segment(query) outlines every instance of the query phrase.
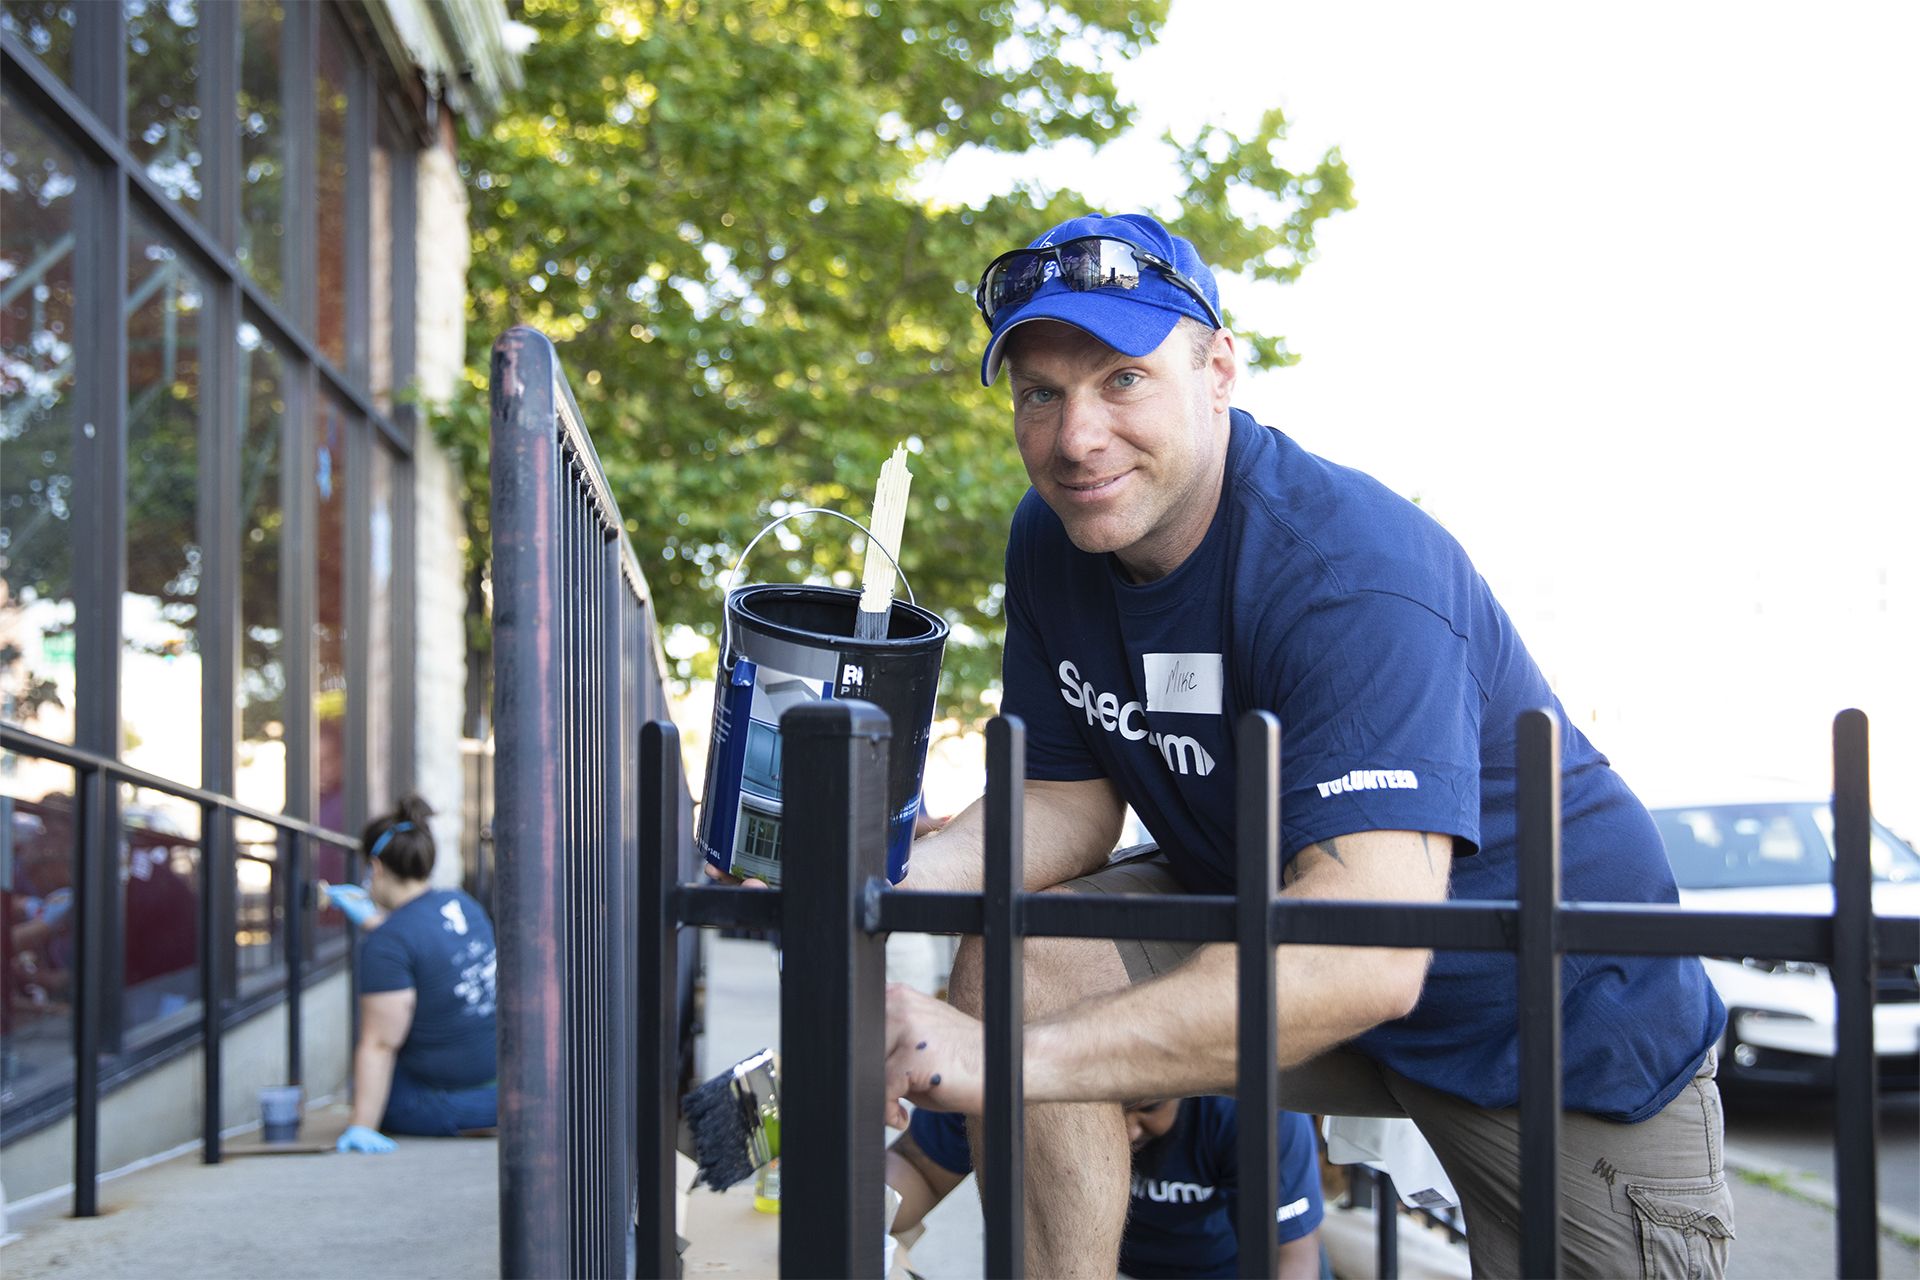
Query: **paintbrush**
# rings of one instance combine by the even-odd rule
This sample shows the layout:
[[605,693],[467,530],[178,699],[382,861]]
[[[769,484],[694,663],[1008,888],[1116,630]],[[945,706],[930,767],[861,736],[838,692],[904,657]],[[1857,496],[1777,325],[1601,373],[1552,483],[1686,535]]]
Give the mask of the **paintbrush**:
[[750,1178],[756,1170],[780,1154],[780,1129],[777,1066],[771,1050],[762,1050],[700,1086],[681,1100],[682,1119],[691,1136],[698,1172],[694,1181],[719,1191]]
[[912,477],[906,466],[905,445],[897,445],[891,457],[882,467],[872,509],[855,634],[859,639],[875,639],[887,636],[896,578],[896,561],[899,554],[908,496]]

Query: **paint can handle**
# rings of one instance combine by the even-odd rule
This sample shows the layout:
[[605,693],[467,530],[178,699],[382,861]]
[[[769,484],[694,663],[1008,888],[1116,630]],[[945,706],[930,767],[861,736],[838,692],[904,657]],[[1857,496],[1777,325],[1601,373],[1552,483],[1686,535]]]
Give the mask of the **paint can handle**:
[[877,539],[865,524],[841,512],[826,508],[810,507],[791,511],[769,522],[747,544],[729,572],[723,594],[723,628],[721,652],[722,662],[732,651],[730,629],[730,615],[725,603],[731,599],[741,569],[757,544],[770,532],[789,521],[803,515],[828,515],[852,525],[866,535],[871,543],[879,548],[891,564],[906,590],[910,604],[918,605],[913,590],[893,551]]

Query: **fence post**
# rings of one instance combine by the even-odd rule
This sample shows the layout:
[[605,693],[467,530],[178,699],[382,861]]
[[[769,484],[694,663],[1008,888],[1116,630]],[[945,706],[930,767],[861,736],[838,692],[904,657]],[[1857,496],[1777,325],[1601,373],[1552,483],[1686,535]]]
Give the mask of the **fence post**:
[[305,837],[282,827],[278,835],[279,857],[277,870],[282,877],[282,903],[284,930],[287,1076],[286,1083],[296,1085],[302,1083],[303,1067],[302,1008],[306,938],[304,905],[306,898],[304,863]]
[[884,875],[887,824],[886,767],[891,724],[884,712],[867,702],[834,700],[798,705],[780,718],[785,794],[782,902],[784,958],[781,1010],[784,1043],[793,1050],[782,1057],[782,1220],[779,1273],[787,1279],[880,1276],[883,1246],[884,938],[861,928],[860,904],[868,880]]
[[678,1274],[675,1205],[678,1049],[677,1022],[677,969],[678,935],[672,902],[684,832],[680,823],[681,761],[678,731],[671,723],[651,721],[642,726],[639,798],[640,858],[637,901],[636,1039],[639,1047],[635,1084],[638,1191],[635,1250],[637,1273],[643,1276],[673,1277]]
[[75,1060],[74,1119],[74,1217],[89,1217],[98,1215],[100,1060],[106,979],[105,967],[107,922],[110,918],[107,896],[116,884],[108,872],[115,845],[108,830],[112,780],[96,768],[75,769],[79,819],[76,837],[76,908],[78,971],[78,1000],[72,1014]]
[[502,1274],[508,1278],[573,1275],[580,1269],[569,1245],[577,1212],[566,1140],[572,1120],[564,940],[566,885],[565,760],[573,745],[566,736],[560,690],[562,584],[558,567],[562,500],[558,456],[557,368],[550,343],[518,327],[502,336],[493,349],[490,381],[495,670],[493,719],[496,727],[494,889],[498,958],[500,1226]]
[[209,801],[201,803],[202,863],[199,939],[200,989],[202,1004],[203,1072],[202,1160],[208,1164],[220,1163],[223,1080],[223,1024],[225,980],[225,939],[233,935],[233,819],[226,807]]
[[1236,1226],[1239,1243],[1239,1270],[1242,1277],[1268,1277],[1278,1274],[1277,1195],[1276,965],[1273,901],[1278,889],[1280,764],[1280,723],[1270,712],[1252,711],[1237,725],[1237,923],[1239,999],[1237,1084],[1239,1195]]
[[1024,887],[1024,839],[1025,730],[1019,717],[998,716],[988,723],[983,947],[985,960],[984,1029],[986,1059],[983,1186],[986,1205],[985,1275],[1019,1280],[1024,1274],[1024,1118],[1023,1096],[1024,974],[1020,893]]
[[1871,892],[1868,721],[1863,712],[1853,708],[1839,713],[1833,723],[1835,887],[1834,954],[1831,975],[1836,990],[1835,1143],[1839,1276],[1872,1277],[1880,1275],[1877,1209],[1877,1088],[1873,1017],[1876,946]]
[[1399,1210],[1398,1195],[1391,1177],[1383,1171],[1370,1169],[1374,1186],[1374,1210],[1376,1218],[1376,1243],[1378,1280],[1398,1280],[1398,1226]]
[[[345,1079],[347,1083],[347,1096],[350,1102],[355,1099],[357,1092],[355,1061],[362,1028],[359,976],[359,943],[362,932],[361,927],[350,920],[346,922],[347,945],[345,951],[346,970],[347,1032],[345,1047]],[[342,864],[345,883],[358,885],[366,883],[371,869],[361,865],[362,851],[357,845],[345,851]]]
[[1561,945],[1558,915],[1560,908],[1560,734],[1558,718],[1548,709],[1532,709],[1520,714],[1517,729],[1518,839],[1518,949],[1516,961],[1519,1008],[1521,1273],[1544,1280],[1560,1275],[1560,1207],[1558,1155],[1562,1098]]

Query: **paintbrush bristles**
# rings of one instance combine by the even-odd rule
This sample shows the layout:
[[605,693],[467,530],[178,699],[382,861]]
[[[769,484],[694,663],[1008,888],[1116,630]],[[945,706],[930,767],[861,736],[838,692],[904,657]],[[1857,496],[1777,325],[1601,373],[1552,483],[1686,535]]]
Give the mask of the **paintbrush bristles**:
[[888,615],[894,594],[895,567],[887,552],[897,557],[900,552],[908,495],[912,477],[906,466],[906,448],[899,444],[882,468],[876,490],[869,526],[870,536],[864,566],[860,613]]

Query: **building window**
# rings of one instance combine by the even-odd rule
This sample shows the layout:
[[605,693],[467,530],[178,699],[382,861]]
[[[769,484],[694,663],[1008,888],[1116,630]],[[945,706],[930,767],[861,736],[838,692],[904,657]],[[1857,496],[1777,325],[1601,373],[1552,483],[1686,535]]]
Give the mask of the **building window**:
[[72,523],[75,349],[74,255],[78,158],[30,112],[7,95],[0,106],[0,256],[0,450],[5,460],[0,469],[0,716],[45,737],[71,742],[75,696],[75,615]]
[[121,1028],[131,1039],[145,1039],[192,1024],[199,1016],[199,968],[196,923],[201,901],[199,813],[191,806],[183,811],[162,793],[125,786],[121,804],[120,878],[123,889]]
[[397,693],[394,612],[400,605],[394,594],[395,461],[390,451],[376,442],[370,458],[367,572],[369,595],[365,704],[367,708],[367,813],[376,814],[391,811],[398,798],[394,786],[396,770],[393,703]]
[[349,471],[346,413],[332,397],[322,394],[317,403],[310,450],[314,510],[312,628],[315,675],[313,704],[315,816],[320,825],[342,830],[346,824],[346,769],[359,753],[351,752],[347,740],[348,658],[347,577],[350,570],[347,517],[349,484],[362,482]]
[[[24,1095],[70,1086],[73,1073],[73,1029],[69,1010],[75,978],[76,940],[74,838],[74,783],[72,771],[43,761],[14,760],[15,769],[0,788],[0,836],[8,852],[8,875],[0,890],[8,927],[0,937],[0,980],[5,1000],[0,1006],[0,1112],[12,1109]],[[30,793],[38,799],[17,797],[16,792]]]
[[236,693],[238,732],[235,759],[234,795],[246,805],[273,812],[285,808],[287,791],[286,695],[288,686],[286,637],[282,619],[285,512],[283,493],[287,396],[283,363],[277,348],[254,324],[242,322],[237,331],[241,401],[239,592],[240,669]]
[[166,195],[191,212],[200,208],[202,166],[200,80],[200,6],[193,0],[129,0],[125,7],[125,39],[127,72],[126,139],[130,152],[145,166],[145,172]]
[[136,214],[128,242],[126,463],[126,582],[120,618],[122,759],[153,773],[196,787],[201,781],[200,703],[203,690],[198,632],[204,555],[199,542],[200,443],[212,402],[203,383],[203,353],[217,340],[208,328],[207,285],[162,233]]
[[[411,539],[412,438],[397,403],[411,373],[415,151],[431,134],[400,85],[384,93],[356,7],[253,0],[125,0],[87,4],[0,2],[0,557],[0,715],[10,726],[339,831],[352,831],[410,781],[411,753],[395,726],[412,724],[400,597]],[[11,1137],[21,1102],[67,1086],[73,1066],[64,1006],[72,976],[73,773],[30,756],[0,753],[0,885],[9,921],[32,916],[34,930],[8,929],[0,1092]],[[127,1053],[189,1030],[200,993],[196,936],[205,894],[198,806],[158,790],[115,785],[108,796],[118,840],[104,1025]],[[289,894],[281,841],[269,827],[237,822],[230,894],[237,907],[227,994],[252,996],[283,980]],[[337,913],[315,912],[304,945],[316,960],[343,953],[347,937]],[[339,852],[306,845],[308,877],[348,874]]]
[[322,351],[338,370],[347,370],[348,244],[364,244],[364,236],[352,223],[349,193],[348,137],[350,81],[347,51],[332,14],[318,14],[318,36],[313,84],[314,128],[313,279],[315,304],[314,335]]
[[240,7],[240,82],[235,114],[240,138],[239,173],[239,237],[235,254],[252,279],[276,299],[282,296],[283,260],[291,192],[288,181],[287,138],[282,97],[284,66],[282,46],[287,37],[282,4],[245,0]]
[[8,0],[0,6],[0,32],[13,36],[55,77],[70,84],[72,77],[72,49],[78,0]]
[[778,869],[779,859],[781,816],[742,806],[740,818],[740,835],[736,848],[738,864],[749,869]]

